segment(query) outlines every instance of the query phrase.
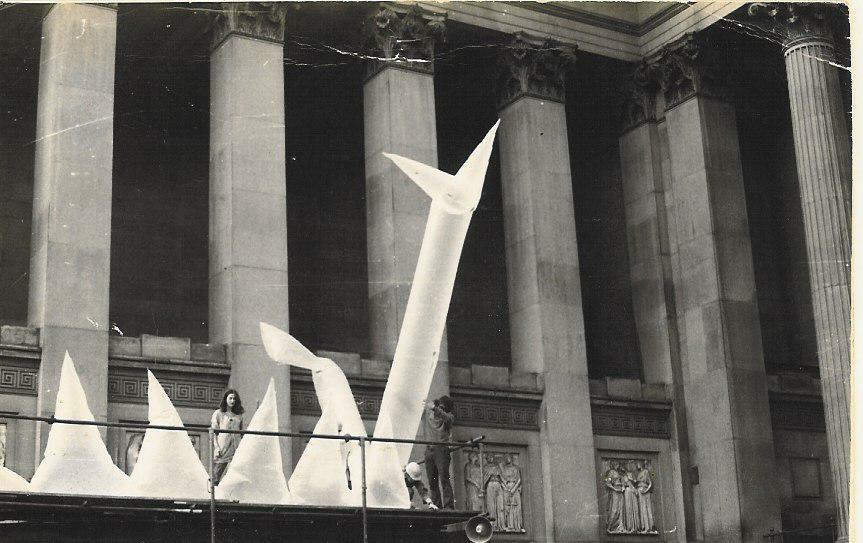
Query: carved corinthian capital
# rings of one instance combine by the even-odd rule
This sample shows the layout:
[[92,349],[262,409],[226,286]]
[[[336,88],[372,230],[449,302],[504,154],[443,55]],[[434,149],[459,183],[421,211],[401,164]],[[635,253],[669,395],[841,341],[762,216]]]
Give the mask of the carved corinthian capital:
[[624,101],[623,99],[622,120],[623,130],[627,131],[644,123],[656,120],[656,98],[659,91],[660,75],[659,67],[654,63],[644,60],[638,64],[623,88]]
[[499,110],[522,96],[532,96],[550,101],[565,102],[565,78],[567,68],[575,62],[577,46],[562,44],[551,39],[532,36],[518,31],[509,45],[505,46],[499,59],[499,76],[498,80]]
[[387,66],[395,66],[425,73],[433,73],[434,46],[443,42],[446,34],[445,24],[446,14],[423,9],[416,5],[391,4],[386,3],[380,5],[365,21],[363,32],[366,50],[372,58],[368,65],[367,78],[371,77]]
[[665,99],[667,110],[695,95],[699,95],[722,99],[729,99],[728,89],[717,76],[715,52],[701,44],[694,34],[688,34],[680,39],[667,45],[655,60],[658,71],[659,80]]
[[786,50],[799,43],[817,40],[833,44],[833,37],[830,20],[838,14],[838,8],[829,4],[802,2],[774,3],[752,3],[748,9],[748,14],[758,26],[768,32],[778,35]]
[[217,48],[230,34],[235,34],[278,43],[284,43],[285,19],[289,4],[276,2],[244,2],[242,3],[223,3],[219,6],[221,10],[216,20],[213,37],[213,49]]

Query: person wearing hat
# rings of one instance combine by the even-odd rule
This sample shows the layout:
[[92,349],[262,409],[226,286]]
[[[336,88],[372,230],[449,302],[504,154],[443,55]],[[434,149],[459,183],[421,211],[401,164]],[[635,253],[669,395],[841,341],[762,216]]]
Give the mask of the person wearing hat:
[[[454,509],[454,498],[452,486],[450,479],[450,446],[442,443],[435,445],[428,445],[425,452],[425,461],[431,496],[433,503],[439,508]],[[427,441],[440,442],[452,442],[452,427],[454,419],[454,402],[449,396],[445,395],[433,401],[433,406],[428,406],[428,401],[424,402],[426,408],[424,415],[425,436]]]
[[411,501],[413,500],[415,489],[419,494],[423,502],[430,509],[438,509],[429,496],[429,491],[423,483],[421,479],[422,472],[420,466],[415,462],[409,462],[403,469],[405,483],[408,489]]

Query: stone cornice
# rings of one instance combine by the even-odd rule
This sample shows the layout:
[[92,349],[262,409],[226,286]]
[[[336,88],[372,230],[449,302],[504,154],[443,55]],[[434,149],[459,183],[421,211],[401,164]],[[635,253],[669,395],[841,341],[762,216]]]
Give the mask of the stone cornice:
[[577,46],[560,43],[547,37],[537,37],[521,32],[517,32],[510,43],[504,47],[498,61],[499,74],[498,79],[498,108],[502,109],[522,96],[531,96],[550,101],[565,102],[565,84],[567,68],[575,62]]
[[688,34],[674,42],[670,43],[647,61],[656,66],[655,75],[664,94],[666,109],[670,109],[696,95],[707,96],[724,100],[729,98],[727,86],[723,85],[716,73],[717,62],[713,50],[701,43],[695,34]]
[[764,30],[779,37],[786,51],[798,44],[816,41],[833,44],[833,36],[830,21],[838,12],[837,6],[821,3],[798,2],[778,3],[752,3],[748,9],[748,14],[756,24]]
[[433,65],[435,46],[443,42],[446,35],[446,13],[430,11],[419,6],[390,3],[381,3],[367,18],[363,27],[364,48],[370,57],[367,72],[367,80],[384,68],[391,66],[429,74],[433,73]]
[[288,5],[284,3],[270,2],[244,2],[242,3],[222,3],[220,12],[215,23],[212,44],[212,50],[216,49],[231,35],[239,35],[280,44],[284,42],[285,21]]

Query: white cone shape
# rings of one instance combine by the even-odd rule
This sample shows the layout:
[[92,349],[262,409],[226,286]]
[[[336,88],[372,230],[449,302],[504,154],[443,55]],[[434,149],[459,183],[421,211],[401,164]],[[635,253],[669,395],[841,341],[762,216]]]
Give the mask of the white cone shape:
[[[402,466],[399,462],[398,450],[395,443],[373,442],[367,447],[367,502],[370,507],[389,508],[410,508],[410,499],[409,492],[405,484]],[[393,428],[386,428],[391,425],[388,420],[378,417],[376,432],[379,427],[382,433],[391,433]]]
[[[427,398],[436,365],[457,269],[470,220],[480,196],[499,120],[487,134],[454,177],[428,166],[395,155],[385,154],[433,199],[392,365],[380,408],[379,421],[386,418],[392,423],[391,429],[379,424],[375,431],[375,437],[394,437],[406,439],[415,439],[422,415],[422,401]],[[400,466],[409,462],[412,444],[397,444]]]
[[[282,461],[280,440],[277,436],[244,435],[228,467],[225,475],[215,489],[216,499],[235,500],[246,503],[287,504],[294,503],[285,480]],[[255,431],[277,432],[279,428],[274,380],[271,378],[266,392],[247,429]]]
[[27,492],[31,490],[30,483],[25,479],[13,471],[5,467],[0,466],[0,492]]
[[[205,499],[209,498],[208,487],[208,475],[189,437],[186,432],[147,428],[134,469],[130,477],[137,496],[178,499]],[[148,385],[149,423],[153,425],[183,426],[180,416],[154,375],[148,370]]]
[[293,365],[311,370],[316,393],[323,412],[329,412],[343,432],[357,437],[367,435],[348,381],[340,367],[329,359],[316,356],[291,335],[269,324],[261,322],[260,326],[263,343],[268,354],[273,360],[280,364]]
[[[114,465],[96,426],[57,424],[51,426],[44,456],[31,481],[31,490],[38,492],[123,496],[132,495],[132,486],[128,477]],[[55,410],[55,418],[74,420],[94,421],[78,376],[67,352],[62,366]]]
[[[361,476],[359,454],[350,454],[352,490],[348,489],[345,460],[347,452],[343,441],[328,439],[310,439],[290,479],[289,486],[294,497],[309,505],[346,506],[361,505]],[[332,411],[324,411],[313,431],[314,434],[338,435],[338,424]]]

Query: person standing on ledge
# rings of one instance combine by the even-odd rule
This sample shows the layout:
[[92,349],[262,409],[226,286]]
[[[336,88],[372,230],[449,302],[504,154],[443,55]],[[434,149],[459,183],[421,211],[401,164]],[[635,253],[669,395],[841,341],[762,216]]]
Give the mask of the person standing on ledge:
[[[445,444],[427,445],[425,453],[425,462],[432,501],[438,508],[449,509],[454,509],[454,501],[452,485],[450,479],[450,446]],[[434,401],[432,406],[428,406],[428,401],[424,401],[425,438],[429,441],[442,442],[450,442],[452,438],[452,427],[454,419],[454,402],[449,396],[444,395]]]
[[212,477],[214,485],[218,485],[233,457],[242,436],[238,434],[219,433],[219,430],[242,430],[244,409],[238,391],[229,388],[224,394],[219,408],[212,414],[211,426],[215,431],[212,445],[213,449],[214,465]]

